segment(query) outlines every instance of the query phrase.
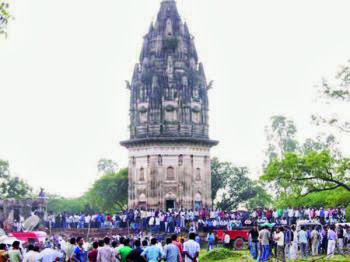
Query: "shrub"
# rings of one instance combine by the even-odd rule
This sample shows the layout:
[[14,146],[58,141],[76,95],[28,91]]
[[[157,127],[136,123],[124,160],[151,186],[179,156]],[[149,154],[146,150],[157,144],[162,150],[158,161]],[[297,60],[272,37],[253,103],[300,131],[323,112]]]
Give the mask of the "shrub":
[[213,250],[207,253],[201,257],[200,261],[204,262],[209,261],[219,261],[230,258],[240,258],[241,256],[241,254],[231,250],[223,248],[216,248],[218,249],[213,249]]

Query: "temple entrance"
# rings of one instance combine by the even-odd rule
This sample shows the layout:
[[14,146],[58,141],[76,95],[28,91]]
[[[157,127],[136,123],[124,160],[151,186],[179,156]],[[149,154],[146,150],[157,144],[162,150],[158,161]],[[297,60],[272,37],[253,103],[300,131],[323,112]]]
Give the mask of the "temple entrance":
[[166,200],[165,206],[167,211],[170,209],[175,209],[176,207],[176,205],[175,200]]

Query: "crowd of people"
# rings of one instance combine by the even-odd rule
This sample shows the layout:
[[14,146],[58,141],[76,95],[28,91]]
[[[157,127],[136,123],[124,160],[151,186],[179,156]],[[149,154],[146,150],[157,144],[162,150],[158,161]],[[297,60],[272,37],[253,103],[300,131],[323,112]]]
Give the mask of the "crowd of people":
[[[51,262],[55,261],[70,262],[156,262],[160,261],[175,262],[190,262],[199,261],[200,248],[206,245],[209,251],[219,244],[217,237],[214,232],[208,232],[205,239],[192,232],[187,235],[187,240],[175,234],[170,235],[164,239],[149,232],[126,236],[111,236],[100,239],[90,238],[85,240],[81,237],[71,237],[68,242],[62,237],[56,235],[52,236],[40,245],[36,245],[28,243],[24,246],[20,246],[20,241],[14,241],[11,248],[4,244],[0,244],[0,262]],[[324,254],[325,257],[330,258],[337,252],[341,254],[349,254],[350,242],[350,228],[347,224],[339,225],[329,225],[321,226],[310,224],[299,225],[270,227],[266,226],[259,227],[255,224],[249,232],[249,245],[251,257],[256,261],[266,261],[274,257],[279,261],[303,259]],[[227,231],[222,243],[224,247],[231,248],[230,241],[226,241]]]
[[310,256],[317,256],[322,254],[328,258],[334,256],[336,249],[339,254],[349,253],[348,251],[350,247],[350,228],[348,224],[327,225],[323,226],[315,224],[306,224],[304,225],[298,225],[275,227],[271,230],[266,226],[259,230],[257,226],[254,226],[249,233],[249,242],[250,252],[253,259],[259,259],[259,261],[267,261],[272,254],[280,261],[286,261],[286,259],[295,260],[299,258],[304,259]]
[[200,246],[196,241],[196,234],[190,232],[188,240],[180,239],[175,234],[165,240],[165,242],[160,242],[156,237],[133,238],[129,238],[117,236],[111,238],[106,236],[104,239],[91,239],[85,242],[82,237],[72,238],[66,243],[63,238],[53,237],[45,242],[43,247],[41,247],[30,244],[25,247],[20,247],[20,241],[13,242],[12,247],[8,249],[5,244],[0,244],[0,262],[51,262],[55,261],[68,262],[144,262],[157,262],[163,260],[169,262],[189,262],[198,261]]
[[277,225],[291,225],[295,224],[300,220],[311,220],[316,221],[323,225],[332,224],[346,221],[346,213],[344,208],[330,208],[326,209],[322,208],[297,208],[275,209],[267,209],[259,208],[254,210],[248,211],[244,210],[227,212],[221,211],[213,211],[205,209],[199,210],[174,210],[165,212],[160,210],[126,210],[117,214],[69,214],[65,213],[55,214],[49,214],[45,219],[47,227],[56,228],[123,228],[128,227],[134,232],[149,230],[156,232],[179,233],[185,231],[203,231],[207,232],[214,229],[231,229],[249,225],[258,224],[273,223]]
[[[77,262],[138,261],[164,261],[188,262],[198,261],[199,252],[203,243],[209,251],[220,243],[225,247],[232,248],[232,240],[226,231],[241,228],[249,230],[249,238],[248,242],[251,256],[254,260],[265,261],[274,256],[281,260],[303,258],[323,254],[329,257],[333,256],[335,252],[346,253],[350,245],[350,227],[346,224],[338,224],[346,221],[346,213],[344,208],[307,208],[267,209],[259,208],[251,211],[243,210],[227,212],[222,211],[198,210],[171,210],[166,212],[159,210],[126,210],[115,215],[107,214],[48,214],[44,219],[48,227],[61,229],[70,228],[78,229],[83,228],[122,228],[129,229],[127,236],[107,236],[103,240],[95,239],[72,238],[68,241],[63,237],[53,236],[40,246],[30,245],[21,248],[18,241],[14,242],[11,248],[0,243],[0,262],[32,262],[73,261]],[[214,229],[222,229],[224,233],[223,239],[219,239]],[[185,235],[188,240],[180,237]]]

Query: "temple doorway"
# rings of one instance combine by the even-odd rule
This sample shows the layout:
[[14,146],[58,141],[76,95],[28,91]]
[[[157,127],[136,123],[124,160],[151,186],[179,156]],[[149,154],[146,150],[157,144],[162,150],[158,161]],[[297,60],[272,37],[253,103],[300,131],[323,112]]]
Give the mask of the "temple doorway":
[[177,207],[176,206],[175,200],[166,200],[165,206],[167,211],[171,209],[173,210]]

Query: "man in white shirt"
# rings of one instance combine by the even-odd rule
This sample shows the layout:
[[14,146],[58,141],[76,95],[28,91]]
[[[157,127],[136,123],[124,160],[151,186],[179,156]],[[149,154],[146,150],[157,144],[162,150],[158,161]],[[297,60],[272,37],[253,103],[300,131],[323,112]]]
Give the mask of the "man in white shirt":
[[225,231],[224,240],[224,244],[225,248],[230,248],[230,244],[231,240],[230,235],[226,232]]
[[276,240],[277,248],[277,257],[278,261],[285,261],[284,243],[284,237],[283,228],[277,228],[276,233],[274,237],[275,242]]
[[55,261],[59,258],[62,258],[62,254],[56,250],[48,246],[48,247],[41,251],[37,257],[37,261],[46,262],[51,262]]
[[85,216],[85,227],[89,227],[89,225],[91,222],[91,217],[92,216],[89,215]]
[[23,262],[37,262],[38,256],[39,256],[39,252],[36,252],[35,249],[33,245],[29,245],[28,248],[28,252],[24,255],[23,260]]
[[115,261],[116,259],[116,251],[109,245],[110,243],[110,239],[107,237],[104,238],[104,244],[106,244],[102,247],[98,248],[97,262],[108,262]]
[[312,256],[317,256],[318,254],[319,239],[319,235],[317,231],[315,226],[314,226],[311,232],[311,246]]
[[293,208],[289,208],[288,211],[288,225],[291,225],[293,221],[292,222],[294,215],[294,209]]
[[189,236],[189,240],[184,243],[184,246],[185,262],[191,262],[198,261],[198,258],[200,250],[200,246],[195,240],[196,235],[195,233],[191,233]]

